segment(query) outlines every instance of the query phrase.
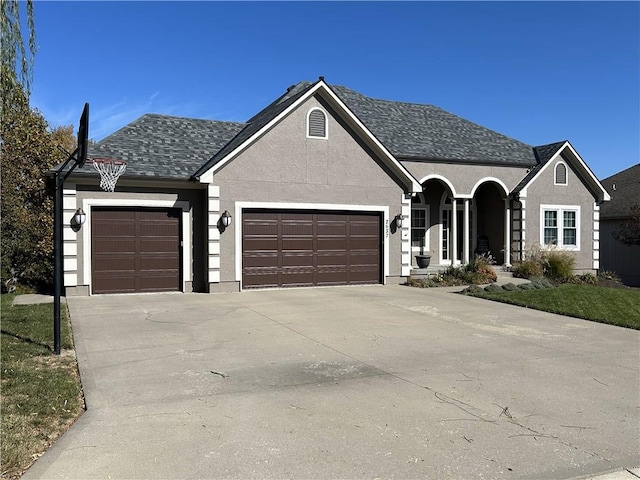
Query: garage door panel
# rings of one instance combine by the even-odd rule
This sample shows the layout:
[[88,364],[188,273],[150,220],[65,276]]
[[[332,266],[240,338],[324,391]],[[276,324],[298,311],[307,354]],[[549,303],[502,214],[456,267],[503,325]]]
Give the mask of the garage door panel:
[[133,238],[112,239],[108,238],[94,238],[93,245],[93,252],[101,252],[96,255],[105,255],[121,253],[131,253],[135,252],[135,239]]
[[349,259],[349,255],[343,252],[319,252],[317,256],[317,263],[318,267],[327,266],[343,266],[348,264]]
[[257,253],[250,255],[243,255],[243,264],[246,269],[253,268],[278,267],[279,256],[275,253],[268,253]]
[[[300,211],[302,212],[244,210],[242,217],[243,226],[242,243],[242,279],[244,288],[259,287],[306,286],[321,285],[342,285],[356,283],[379,283],[381,279],[381,222],[379,213],[358,212],[354,213]],[[270,234],[259,237],[255,235],[257,225],[262,224],[266,218],[269,222]],[[266,252],[271,253],[269,257],[265,256]]]
[[181,263],[180,240],[180,209],[98,209],[92,209],[92,293],[119,293],[165,291],[175,291],[180,289],[180,269]]
[[139,237],[169,237],[174,238],[179,235],[178,228],[177,230],[176,225],[164,224],[152,224],[145,222],[140,224],[139,229]]
[[311,236],[314,234],[313,229],[313,223],[282,223],[282,236]]
[[314,265],[314,258],[312,252],[303,252],[299,253],[289,252],[284,252],[280,258],[282,258],[282,267],[308,267],[312,268]]
[[314,242],[313,238],[309,237],[310,238],[282,238],[282,251],[313,251],[314,246]]
[[280,286],[278,280],[279,276],[276,271],[252,271],[244,274],[243,277],[245,282],[255,287],[272,288]]
[[176,243],[175,239],[167,238],[160,238],[154,237],[152,238],[140,238],[139,241],[138,251],[142,254],[155,253],[165,253],[173,255],[177,257],[180,255],[175,250]]
[[275,223],[267,223],[261,222],[259,223],[253,222],[243,225],[243,233],[248,236],[277,236],[278,232],[278,224],[274,222]]
[[174,257],[158,257],[148,258],[143,256],[139,258],[137,266],[140,271],[150,275],[153,272],[160,271],[165,273],[165,275],[170,275],[175,277],[179,271],[179,260]]
[[337,251],[335,250],[343,251],[347,251],[349,245],[347,238],[341,237],[343,238],[325,238],[317,238],[317,247],[318,251]]
[[135,237],[135,224],[130,221],[126,223],[118,222],[111,222],[107,223],[103,221],[94,221],[92,224],[92,234],[96,237],[101,237],[105,236],[110,237],[116,236],[121,237]]
[[245,251],[250,252],[255,252],[260,251],[265,252],[272,251],[278,251],[278,238],[253,237],[244,239],[244,245]]

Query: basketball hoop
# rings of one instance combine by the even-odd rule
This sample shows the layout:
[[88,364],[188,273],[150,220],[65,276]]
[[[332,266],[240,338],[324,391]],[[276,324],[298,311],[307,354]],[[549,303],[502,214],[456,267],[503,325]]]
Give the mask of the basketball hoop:
[[123,161],[107,158],[93,158],[93,167],[99,172],[101,176],[100,187],[105,191],[113,192],[119,177],[123,174],[126,169],[126,163]]

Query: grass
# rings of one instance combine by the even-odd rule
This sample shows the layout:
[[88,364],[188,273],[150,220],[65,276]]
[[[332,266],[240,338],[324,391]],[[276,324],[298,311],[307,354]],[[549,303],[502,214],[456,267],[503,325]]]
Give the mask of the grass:
[[1,478],[16,479],[65,431],[69,428],[84,409],[84,404],[66,306],[62,304],[61,339],[62,354],[58,356],[53,353],[53,308],[51,304],[12,306],[14,294],[2,294],[1,299],[1,390],[2,427],[0,436],[1,444]]
[[612,288],[589,285],[564,284],[557,287],[543,290],[513,291],[507,291],[491,293],[487,292],[473,293],[474,296],[549,312],[635,329],[640,329],[640,290],[636,289]]

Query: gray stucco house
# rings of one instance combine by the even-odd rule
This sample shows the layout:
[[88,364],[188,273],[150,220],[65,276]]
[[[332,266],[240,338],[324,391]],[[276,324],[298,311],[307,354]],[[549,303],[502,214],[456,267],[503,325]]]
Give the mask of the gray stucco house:
[[[98,188],[99,177],[89,161],[69,177],[64,188],[65,223],[82,207],[88,219],[80,229],[64,225],[64,280],[67,294],[160,291],[165,290],[215,292],[270,287],[398,283],[407,278],[415,267],[415,254],[430,253],[432,266],[467,263],[477,251],[488,249],[499,264],[510,264],[536,244],[574,251],[578,270],[595,272],[599,267],[599,205],[610,197],[569,141],[534,147],[492,131],[433,106],[372,99],[347,88],[327,84],[322,77],[317,82],[299,82],[244,124],[146,114],[91,147],[89,158],[111,158],[127,162],[127,169],[112,194]],[[220,222],[224,211],[232,217],[228,228]]]

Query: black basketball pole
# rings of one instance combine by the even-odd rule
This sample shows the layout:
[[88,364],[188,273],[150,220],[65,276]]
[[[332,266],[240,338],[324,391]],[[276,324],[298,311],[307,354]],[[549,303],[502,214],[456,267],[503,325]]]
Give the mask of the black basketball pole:
[[59,172],[56,172],[55,177],[54,216],[54,320],[54,353],[58,356],[61,352],[61,330],[60,307],[62,288],[62,250],[61,246],[62,232],[62,213],[63,191],[62,186],[59,181]]
[[[71,154],[61,167],[54,172],[55,193],[54,196],[54,316],[54,353],[58,356],[61,352],[61,311],[60,307],[63,283],[63,251],[62,247],[63,227],[63,190],[64,182],[78,164],[78,160],[76,156],[78,149]],[[73,162],[69,170],[64,172],[65,169],[72,160]]]
[[[60,167],[53,171],[54,185],[55,189],[54,196],[54,312],[53,316],[54,330],[54,353],[59,356],[61,352],[61,300],[63,284],[63,250],[62,246],[63,230],[63,190],[64,182],[77,166],[83,166],[86,160],[88,127],[88,104],[85,105],[80,122],[80,126],[78,134],[78,148],[69,155],[67,151],[68,158]],[[67,171],[64,170],[71,164]]]

